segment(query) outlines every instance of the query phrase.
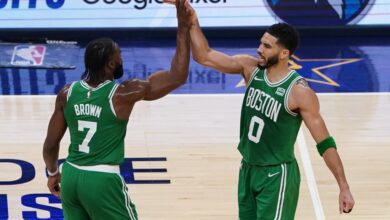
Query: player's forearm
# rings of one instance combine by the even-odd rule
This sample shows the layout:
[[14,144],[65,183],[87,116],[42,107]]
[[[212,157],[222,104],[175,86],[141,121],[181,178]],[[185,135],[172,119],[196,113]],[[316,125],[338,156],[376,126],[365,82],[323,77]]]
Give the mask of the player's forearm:
[[177,40],[176,38],[177,44],[176,51],[173,59],[171,65],[170,73],[172,73],[172,82],[176,83],[178,86],[184,84],[186,81],[188,74],[189,63],[190,51],[190,43],[188,27],[182,26],[181,27],[179,23],[179,27],[177,33]]
[[204,65],[207,60],[207,53],[211,50],[209,46],[208,41],[205,36],[200,27],[197,19],[196,22],[192,25],[190,29],[191,45],[193,59],[197,62]]
[[59,150],[59,144],[55,145],[51,147],[46,141],[43,148],[43,156],[46,166],[47,169],[51,172],[52,172],[56,171],[58,162]]
[[350,189],[349,188],[349,186],[347,182],[342,162],[336,149],[334,148],[330,148],[324,152],[323,157],[324,161],[335,177],[338,183],[340,190]]

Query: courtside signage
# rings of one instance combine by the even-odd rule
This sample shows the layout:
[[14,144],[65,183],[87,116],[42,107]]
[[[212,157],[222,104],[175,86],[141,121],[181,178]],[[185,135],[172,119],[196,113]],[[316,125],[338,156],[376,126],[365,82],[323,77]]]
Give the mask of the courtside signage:
[[[26,219],[30,220],[47,219],[63,219],[63,214],[61,208],[61,200],[49,193],[46,184],[48,173],[40,168],[39,164],[35,164],[31,161],[20,159],[0,159],[0,169],[4,172],[5,168],[12,170],[21,170],[17,173],[13,173],[8,175],[2,175],[0,182],[0,219]],[[168,160],[164,157],[147,157],[143,158],[126,158],[120,167],[120,173],[126,184],[170,184],[171,180],[158,177],[153,179],[153,174],[167,173],[167,168],[161,167],[161,163]],[[152,168],[140,168],[138,163],[143,163],[145,162],[151,163]],[[150,174],[150,178],[137,178],[137,174],[146,173]],[[65,160],[61,159],[59,163],[60,168]]]

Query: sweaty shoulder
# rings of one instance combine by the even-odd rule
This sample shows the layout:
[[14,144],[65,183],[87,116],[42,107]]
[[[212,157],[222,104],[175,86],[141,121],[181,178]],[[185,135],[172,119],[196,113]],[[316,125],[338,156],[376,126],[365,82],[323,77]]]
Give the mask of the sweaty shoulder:
[[67,100],[67,97],[71,84],[66,84],[59,92],[57,95],[57,100],[63,101],[65,104]]
[[66,96],[71,85],[72,84],[67,84],[59,91],[58,95],[65,96]]
[[293,86],[290,95],[288,104],[290,109],[293,111],[298,112],[300,109],[310,107],[313,103],[314,102],[319,102],[315,93],[309,86],[307,82],[304,78],[300,78],[302,79],[297,80]]
[[67,84],[58,92],[55,103],[55,108],[58,110],[63,109],[65,106],[67,102],[67,96],[70,86],[70,84]]
[[126,80],[119,84],[118,88],[116,91],[115,95],[126,99],[130,101],[134,101],[142,100],[147,92],[150,90],[150,85],[149,81],[147,81],[136,79],[132,79],[134,80]]
[[114,109],[118,118],[125,120],[129,120],[128,119],[132,111],[132,109],[136,102],[144,99],[145,96],[150,89],[150,82],[146,81],[135,79],[137,80],[127,80],[120,83],[114,94],[112,98]]
[[149,87],[149,81],[136,79],[132,79],[134,80],[127,80],[123,81],[121,84],[120,83],[118,89],[120,89],[127,92],[130,92],[142,90],[148,87]]

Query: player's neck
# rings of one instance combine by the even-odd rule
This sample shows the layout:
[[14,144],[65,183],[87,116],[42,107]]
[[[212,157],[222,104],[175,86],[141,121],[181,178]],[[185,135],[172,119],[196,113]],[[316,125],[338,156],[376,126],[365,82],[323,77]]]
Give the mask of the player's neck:
[[291,70],[290,68],[289,70],[288,64],[284,64],[280,63],[267,68],[266,72],[268,80],[272,83],[278,82],[283,79],[288,75]]
[[96,80],[88,79],[84,81],[89,85],[89,86],[94,88],[98,86],[108,80],[112,81],[113,80],[111,76],[111,78],[106,76],[107,77],[100,78]]

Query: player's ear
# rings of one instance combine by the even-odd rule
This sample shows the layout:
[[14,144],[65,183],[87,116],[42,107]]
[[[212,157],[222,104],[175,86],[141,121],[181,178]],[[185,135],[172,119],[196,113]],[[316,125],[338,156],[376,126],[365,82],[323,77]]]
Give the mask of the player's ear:
[[110,69],[115,69],[116,64],[115,63],[113,59],[111,60],[107,63],[107,64]]
[[287,49],[283,49],[280,54],[280,59],[284,60],[285,59],[289,59],[290,53],[291,52]]

